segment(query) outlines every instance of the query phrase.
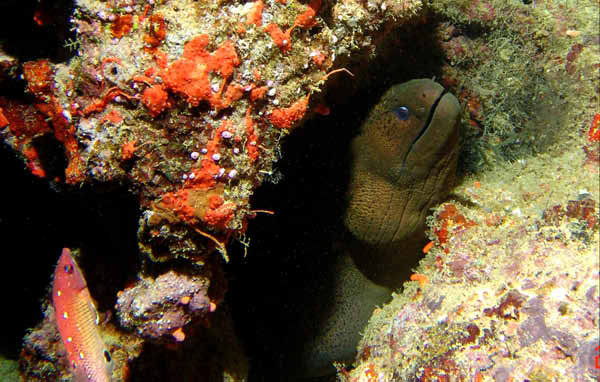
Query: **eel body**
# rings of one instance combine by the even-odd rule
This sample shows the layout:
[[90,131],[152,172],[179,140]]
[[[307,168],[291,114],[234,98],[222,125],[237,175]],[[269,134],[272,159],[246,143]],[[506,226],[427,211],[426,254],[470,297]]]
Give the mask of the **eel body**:
[[361,333],[375,308],[391,300],[391,291],[401,286],[418,260],[424,240],[425,220],[430,208],[446,197],[455,179],[459,146],[459,119],[460,109],[457,99],[440,85],[428,78],[411,81],[391,87],[370,112],[352,146],[353,159],[347,206],[344,223],[352,238],[344,243],[345,249],[333,268],[331,289],[326,300],[317,303],[330,306],[324,314],[311,316],[303,325],[312,329],[292,362],[301,370],[295,380],[317,377],[335,373],[333,362],[351,362],[355,356]]
[[52,294],[52,298],[57,324],[61,338],[65,346],[70,365],[72,370],[73,382],[110,382],[112,373],[112,361],[111,356],[103,341],[98,328],[98,315],[88,290],[86,282],[81,271],[73,258],[69,249],[65,248],[62,252],[55,271]]
[[350,256],[344,255],[338,258],[328,271],[332,273],[328,282],[318,278],[311,280],[326,284],[327,291],[323,293],[318,287],[308,289],[320,305],[310,309],[310,315],[305,312],[300,314],[302,321],[299,331],[302,340],[291,347],[295,349],[285,367],[286,373],[292,376],[291,381],[306,380],[336,373],[332,362],[352,362],[356,353],[356,349],[361,337],[361,332],[368,321],[374,309],[389,301],[391,297],[391,290],[375,284],[365,277],[355,266]]

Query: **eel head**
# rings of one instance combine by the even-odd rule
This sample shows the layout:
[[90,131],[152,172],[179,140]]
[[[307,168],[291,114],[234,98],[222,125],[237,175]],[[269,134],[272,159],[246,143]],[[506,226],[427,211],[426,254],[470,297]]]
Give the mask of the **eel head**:
[[362,125],[360,133],[352,142],[353,160],[345,223],[351,234],[358,240],[360,249],[353,256],[360,269],[377,282],[388,285],[400,275],[399,270],[409,271],[416,262],[414,251],[424,244],[425,219],[430,208],[444,199],[453,185],[455,178],[459,146],[459,129],[460,107],[456,98],[437,83],[428,79],[418,79],[394,86],[385,92]]

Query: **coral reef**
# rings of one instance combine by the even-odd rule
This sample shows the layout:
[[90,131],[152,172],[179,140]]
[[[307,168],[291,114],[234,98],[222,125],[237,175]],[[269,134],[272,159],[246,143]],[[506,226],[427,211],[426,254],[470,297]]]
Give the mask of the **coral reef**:
[[[52,134],[65,151],[67,164],[63,178],[68,185],[92,182],[128,182],[137,193],[144,212],[140,222],[140,248],[149,261],[164,261],[180,257],[196,261],[217,247],[227,260],[225,245],[229,238],[242,236],[248,220],[255,214],[249,206],[249,198],[255,188],[271,170],[280,137],[309,115],[311,95],[318,95],[337,56],[348,57],[351,51],[375,49],[369,42],[387,26],[396,25],[415,17],[421,8],[420,1],[407,1],[396,5],[345,3],[324,5],[316,0],[306,5],[297,2],[259,1],[242,4],[199,3],[188,0],[175,0],[164,2],[107,2],[79,0],[70,19],[76,34],[77,55],[67,63],[54,64],[44,59],[26,62],[21,65],[28,92],[35,100],[31,105],[1,97],[3,139],[24,156],[33,173],[41,177],[48,176],[33,143],[37,137]],[[357,36],[362,36],[363,47],[356,47]]]
[[468,123],[465,127],[465,150],[469,153],[463,166],[470,171],[478,171],[485,167],[543,152],[547,146],[569,139],[573,131],[564,126],[588,126],[593,117],[595,107],[600,102],[597,89],[599,44],[597,22],[598,5],[591,0],[578,3],[544,1],[531,3],[515,1],[474,0],[470,1],[438,1],[430,3],[432,10],[447,19],[437,31],[441,47],[449,65],[444,66],[443,84],[452,88],[464,107],[464,117]]
[[450,21],[438,30],[444,54],[450,64],[444,67],[444,84],[456,87],[466,118],[464,168],[471,173],[454,192],[456,200],[437,207],[429,222],[431,242],[423,249],[426,254],[410,280],[389,304],[375,311],[365,331],[353,371],[340,366],[338,377],[346,381],[506,381],[515,380],[548,381],[592,381],[600,376],[597,366],[599,340],[599,236],[597,220],[600,191],[598,183],[598,89],[600,53],[597,25],[598,5],[588,1],[578,5],[535,1],[535,7],[515,2],[486,1],[434,2],[431,7]]
[[[191,0],[151,1],[100,1],[78,0],[69,19],[75,36],[65,44],[77,53],[66,62],[42,57],[23,62],[4,53],[0,58],[2,83],[12,86],[24,85],[25,94],[13,93],[0,95],[0,138],[21,156],[33,175],[60,184],[77,187],[93,184],[125,184],[137,196],[141,209],[138,235],[141,257],[140,280],[121,294],[117,306],[121,325],[147,338],[182,342],[185,337],[183,326],[208,321],[226,288],[213,270],[221,260],[212,254],[216,248],[228,262],[226,244],[233,238],[243,241],[248,220],[260,211],[251,209],[248,201],[254,190],[272,170],[272,163],[278,159],[280,138],[303,121],[317,104],[337,57],[357,61],[350,52],[361,52],[361,58],[375,51],[373,40],[386,34],[390,27],[411,21],[422,11],[421,1],[407,1],[388,7],[384,2],[331,4],[269,1],[243,3],[199,3]],[[35,15],[38,26],[52,24],[58,12],[39,8]],[[156,267],[162,270],[181,260],[187,262],[187,270],[156,277]],[[156,289],[166,283],[189,280],[189,288],[183,291],[178,288]],[[40,344],[44,354],[54,354],[55,348]],[[153,301],[148,310],[131,302]],[[32,357],[23,369],[26,374],[34,369]],[[214,290],[215,299],[206,297],[209,284]],[[185,297],[191,297],[189,304],[180,304]],[[31,337],[27,350],[36,340]]]
[[358,366],[354,371],[340,373],[349,381],[381,381],[404,380],[437,381],[451,375],[451,380],[460,381],[558,380],[587,381],[600,376],[600,370],[595,367],[596,348],[600,343],[598,332],[600,312],[599,265],[598,199],[600,195],[597,166],[593,171],[582,167],[586,156],[579,145],[559,156],[541,155],[468,178],[455,191],[460,200],[446,203],[437,208],[430,220],[432,244],[412,279],[390,304],[375,312],[359,348]]
[[182,328],[193,322],[207,321],[209,313],[214,312],[217,306],[208,296],[210,279],[206,277],[192,277],[176,274],[173,270],[154,279],[145,276],[134,285],[119,293],[117,301],[116,310],[121,326],[126,329],[135,330],[139,336],[154,340],[160,339],[181,342],[186,338]]
[[[472,173],[456,191],[457,201],[439,207],[430,222],[433,243],[413,280],[393,302],[375,314],[362,342],[357,369],[339,373],[350,380],[443,379],[443,373],[465,379],[502,381],[514,376],[538,381],[597,374],[590,362],[597,339],[598,270],[598,166],[600,162],[598,96],[600,44],[597,31],[598,4],[592,0],[576,2],[480,0],[398,0],[338,1],[256,0],[252,2],[172,0],[76,0],[73,9],[37,2],[33,19],[40,28],[65,22],[61,15],[68,14],[75,38],[64,43],[77,54],[67,59],[63,54],[33,55],[31,45],[2,40],[0,50],[0,138],[19,155],[30,173],[64,189],[102,190],[122,184],[137,198],[140,208],[138,239],[141,260],[117,300],[117,321],[106,323],[102,333],[117,365],[115,377],[126,381],[128,373],[162,381],[167,374],[195,375],[195,366],[218,380],[245,380],[248,368],[221,303],[226,289],[221,265],[229,260],[227,245],[235,240],[247,246],[246,228],[264,206],[250,206],[250,197],[263,181],[276,178],[273,164],[280,158],[280,140],[316,113],[328,114],[325,94],[338,101],[347,99],[356,89],[390,85],[372,81],[378,60],[409,79],[433,75],[460,99],[464,119],[462,169]],[[44,320],[26,336],[20,362],[21,372],[31,381],[68,380],[68,374],[51,307],[44,307]],[[172,360],[167,371],[152,373],[145,366],[165,354]],[[51,35],[65,38],[64,27]],[[214,355],[207,349],[221,343]]]
[[[191,329],[195,333],[177,347],[170,349],[161,345],[144,345],[145,340],[132,332],[128,333],[110,323],[101,325],[102,336],[110,351],[115,365],[113,372],[113,381],[129,381],[133,377],[145,380],[165,381],[172,380],[173,376],[184,378],[202,378],[207,381],[233,382],[246,380],[248,365],[238,342],[234,336],[227,313],[221,309],[215,315],[212,328]],[[71,374],[64,347],[57,331],[52,305],[48,305],[44,311],[44,320],[25,336],[23,348],[19,363],[20,374],[28,381],[37,382],[65,382],[71,380]]]

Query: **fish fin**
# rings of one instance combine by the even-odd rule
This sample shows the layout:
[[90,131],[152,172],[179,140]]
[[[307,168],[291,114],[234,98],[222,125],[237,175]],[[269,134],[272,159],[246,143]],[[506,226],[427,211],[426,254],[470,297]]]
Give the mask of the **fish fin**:
[[92,301],[88,301],[89,308],[94,314],[95,320],[95,324],[98,326],[100,323],[100,316],[96,308],[94,303]]
[[109,322],[112,317],[112,313],[110,309],[105,312],[100,312],[97,307],[97,303],[90,297],[90,299],[88,302],[89,308],[93,313],[95,324],[98,326],[104,326]]

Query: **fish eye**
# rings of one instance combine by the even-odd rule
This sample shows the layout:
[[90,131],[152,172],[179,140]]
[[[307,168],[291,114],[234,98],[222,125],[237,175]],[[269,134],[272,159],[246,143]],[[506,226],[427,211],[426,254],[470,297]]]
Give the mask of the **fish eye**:
[[64,271],[69,274],[73,273],[73,266],[72,264],[68,264],[64,266]]
[[106,362],[108,363],[111,362],[112,359],[110,353],[106,350],[104,350],[103,354]]
[[408,119],[410,115],[410,113],[409,109],[405,106],[401,106],[394,109],[393,110],[394,114],[401,120],[404,121]]

